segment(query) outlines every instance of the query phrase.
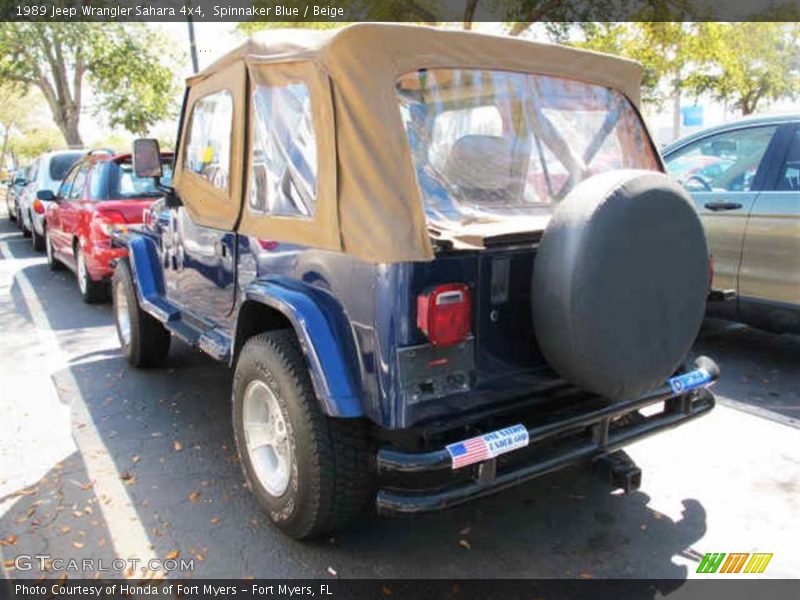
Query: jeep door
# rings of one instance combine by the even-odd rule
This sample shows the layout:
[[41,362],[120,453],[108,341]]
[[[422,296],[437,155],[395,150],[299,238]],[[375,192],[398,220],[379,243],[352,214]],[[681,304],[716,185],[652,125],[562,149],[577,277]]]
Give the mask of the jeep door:
[[[230,314],[234,303],[235,281],[235,233],[198,224],[194,221],[185,204],[169,209],[168,242],[165,246],[170,258],[166,260],[165,278],[167,297],[184,311],[213,325],[226,325],[230,323]],[[184,171],[200,178],[204,184],[220,191],[228,191],[231,175],[231,136],[233,117],[233,97],[227,90],[220,90],[199,98],[192,104],[182,142],[183,148],[178,158]]]

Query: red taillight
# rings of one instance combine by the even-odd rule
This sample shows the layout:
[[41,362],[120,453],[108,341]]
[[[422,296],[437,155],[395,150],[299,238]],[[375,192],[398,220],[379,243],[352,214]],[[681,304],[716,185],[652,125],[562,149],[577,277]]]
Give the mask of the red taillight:
[[257,242],[261,249],[268,251],[273,251],[279,247],[279,242],[275,241],[259,239],[258,238]]
[[33,210],[38,214],[40,214],[40,215],[45,213],[45,207],[43,203],[40,199],[36,198],[38,199],[33,200],[32,205]]
[[110,236],[115,229],[124,230],[128,227],[125,217],[121,212],[112,210],[96,211],[93,216],[93,224],[102,236]]
[[418,296],[417,301],[417,325],[427,336],[433,345],[443,346],[452,345],[465,340],[471,332],[471,304],[469,288],[464,284],[444,284],[436,287]]

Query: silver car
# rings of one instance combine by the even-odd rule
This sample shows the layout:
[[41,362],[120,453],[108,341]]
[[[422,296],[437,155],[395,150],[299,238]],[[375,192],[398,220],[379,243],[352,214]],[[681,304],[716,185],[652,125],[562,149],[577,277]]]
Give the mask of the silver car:
[[714,273],[713,290],[735,292],[735,300],[709,303],[710,314],[744,322],[763,329],[781,332],[800,332],[800,116],[790,115],[747,119],[704,130],[684,138],[665,148],[663,153],[668,171],[690,191],[705,228],[713,259]]
[[17,197],[17,217],[19,226],[25,236],[32,236],[35,250],[44,251],[44,219],[46,208],[41,200],[37,200],[37,192],[45,189],[57,192],[63,179],[71,167],[86,152],[71,150],[44,153],[35,159],[30,168],[28,183],[20,192]]

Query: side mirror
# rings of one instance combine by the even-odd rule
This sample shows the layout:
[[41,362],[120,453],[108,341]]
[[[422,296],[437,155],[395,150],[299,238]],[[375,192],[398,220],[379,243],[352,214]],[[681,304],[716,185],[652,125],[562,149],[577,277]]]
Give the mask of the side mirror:
[[36,196],[38,200],[50,202],[55,200],[55,196],[54,192],[48,189],[44,189],[37,191]]
[[161,158],[159,144],[156,139],[148,138],[137,139],[133,143],[133,169],[137,177],[146,178],[160,178],[162,174]]

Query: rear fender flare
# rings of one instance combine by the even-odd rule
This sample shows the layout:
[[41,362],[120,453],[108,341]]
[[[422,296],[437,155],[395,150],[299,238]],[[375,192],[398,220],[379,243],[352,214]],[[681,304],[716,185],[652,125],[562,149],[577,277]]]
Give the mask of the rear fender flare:
[[293,327],[308,363],[311,380],[324,413],[332,417],[353,418],[363,416],[356,366],[356,349],[346,316],[340,304],[326,292],[305,284],[293,281],[273,280],[261,280],[250,284],[244,289],[243,299],[260,303],[281,313]]

